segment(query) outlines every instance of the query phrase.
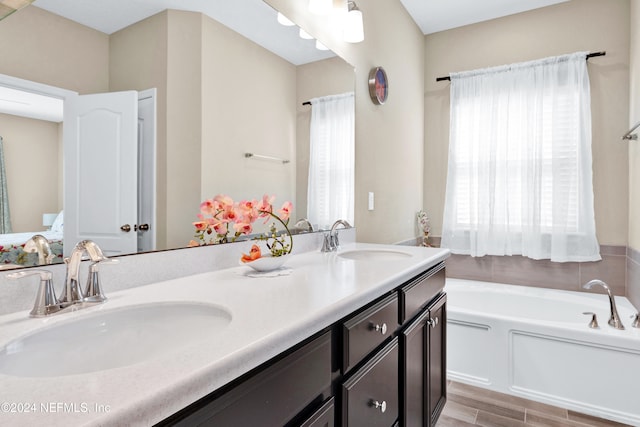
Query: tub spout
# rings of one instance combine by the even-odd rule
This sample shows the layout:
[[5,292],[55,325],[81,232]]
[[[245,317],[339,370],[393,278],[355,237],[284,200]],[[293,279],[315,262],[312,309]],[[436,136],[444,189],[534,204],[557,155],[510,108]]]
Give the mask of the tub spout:
[[591,289],[593,286],[598,285],[604,288],[607,293],[609,298],[611,315],[608,324],[613,327],[621,330],[625,329],[622,323],[618,314],[614,297],[611,292],[609,287],[605,282],[595,279],[597,280],[592,280],[583,285],[583,289]]

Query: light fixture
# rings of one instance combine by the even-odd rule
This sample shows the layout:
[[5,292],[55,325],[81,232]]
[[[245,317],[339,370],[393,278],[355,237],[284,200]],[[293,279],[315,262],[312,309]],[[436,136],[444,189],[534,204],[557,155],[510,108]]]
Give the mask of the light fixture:
[[320,42],[321,41],[316,40],[315,45],[316,49],[326,51],[330,49]]
[[327,15],[331,13],[333,9],[333,0],[309,0],[308,7],[309,11],[315,14],[320,15]]
[[8,16],[14,12],[32,3],[35,0],[0,0],[0,20]]
[[299,30],[299,35],[301,38],[310,40],[313,39],[313,36],[312,36],[304,30],[301,27]]
[[296,24],[290,20],[280,12],[278,12],[277,15],[277,20],[281,25],[288,26],[292,26]]
[[344,20],[344,24],[343,37],[344,41],[351,43],[357,43],[364,40],[364,36],[363,17],[362,13],[357,6],[354,1],[348,1],[348,12]]

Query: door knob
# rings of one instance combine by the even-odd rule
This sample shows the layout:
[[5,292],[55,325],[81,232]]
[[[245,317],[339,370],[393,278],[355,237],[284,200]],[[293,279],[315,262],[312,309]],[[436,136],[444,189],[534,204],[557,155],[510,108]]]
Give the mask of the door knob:
[[122,226],[121,225],[120,229],[125,232],[130,232],[131,230],[131,226],[128,224],[126,224]]
[[148,231],[149,229],[149,224],[139,224],[141,225],[137,226],[137,230],[142,231]]

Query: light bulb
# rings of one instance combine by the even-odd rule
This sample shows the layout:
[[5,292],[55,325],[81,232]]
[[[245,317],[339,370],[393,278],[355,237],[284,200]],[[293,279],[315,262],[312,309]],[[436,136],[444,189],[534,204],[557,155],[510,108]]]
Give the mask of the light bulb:
[[316,39],[315,45],[316,49],[325,51],[328,50],[330,49],[323,44],[317,40]]
[[344,24],[343,37],[344,41],[351,43],[357,43],[363,41],[364,39],[363,16],[361,11],[356,7],[354,2],[352,7],[351,7],[344,20]]
[[296,25],[279,11],[277,14],[277,21],[282,25],[287,26],[291,26]]
[[304,30],[301,27],[299,30],[299,36],[304,39],[313,39],[313,36],[312,36]]

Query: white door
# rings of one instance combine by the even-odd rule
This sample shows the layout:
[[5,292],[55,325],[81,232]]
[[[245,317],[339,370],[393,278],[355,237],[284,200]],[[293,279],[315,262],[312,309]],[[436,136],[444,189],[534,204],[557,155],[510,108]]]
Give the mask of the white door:
[[138,243],[137,252],[152,251],[156,249],[156,160],[156,88],[139,92],[138,101],[138,218],[137,223]]
[[65,256],[69,255],[76,242],[87,239],[95,241],[107,256],[137,252],[137,234],[134,230],[137,220],[137,157],[138,93],[134,91],[120,92],[77,96],[65,102],[64,126],[64,192],[65,196],[64,247]]

